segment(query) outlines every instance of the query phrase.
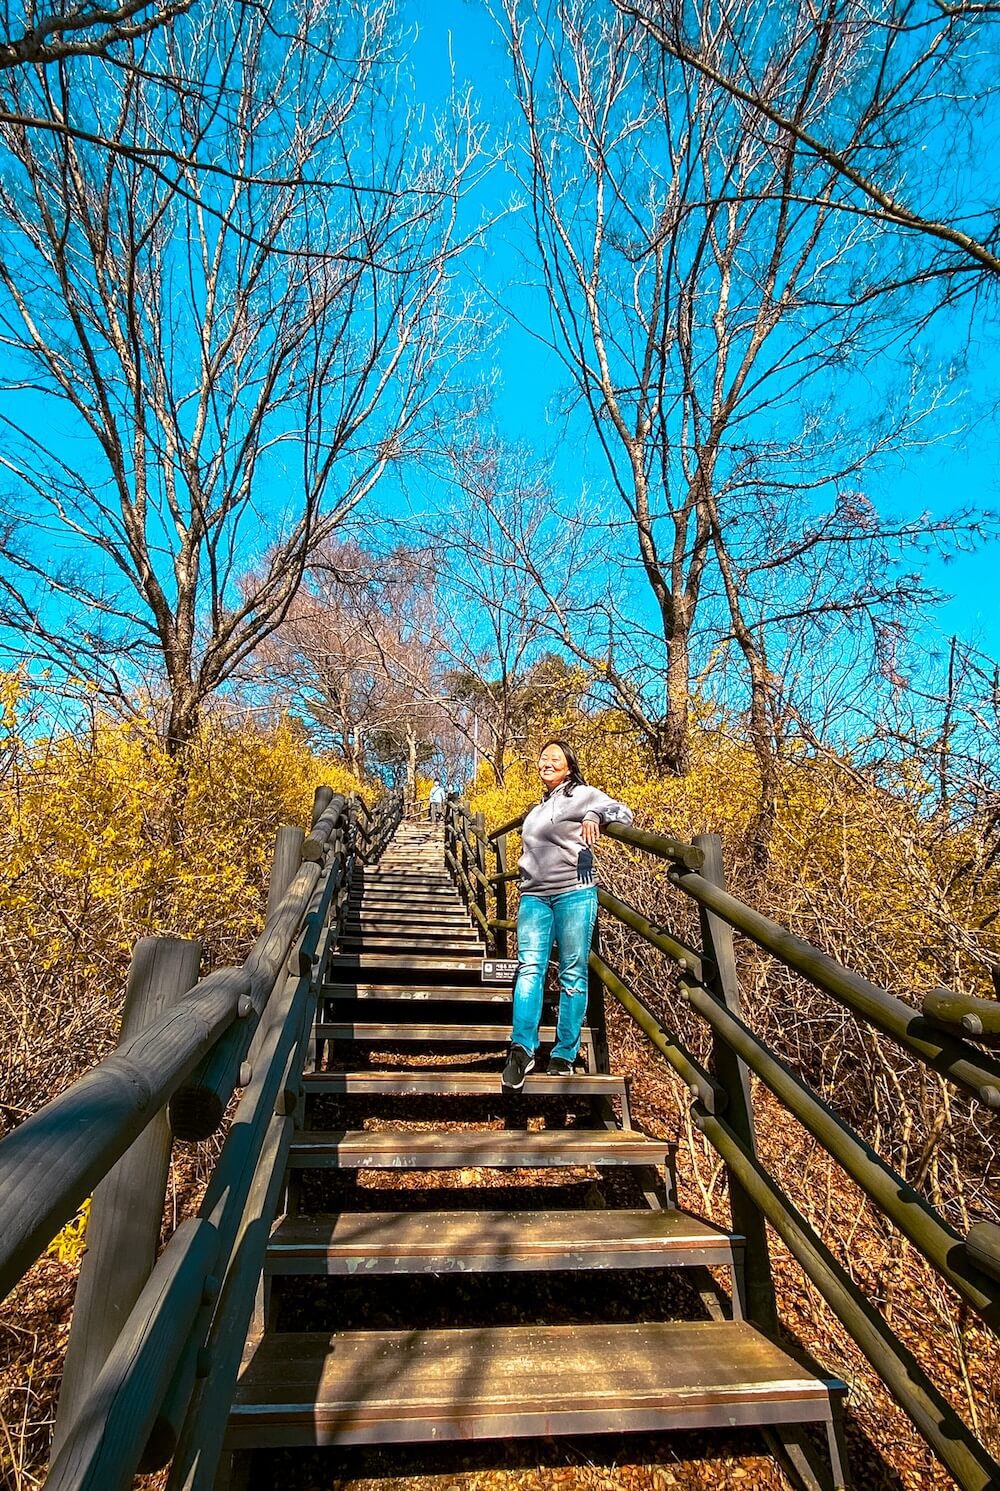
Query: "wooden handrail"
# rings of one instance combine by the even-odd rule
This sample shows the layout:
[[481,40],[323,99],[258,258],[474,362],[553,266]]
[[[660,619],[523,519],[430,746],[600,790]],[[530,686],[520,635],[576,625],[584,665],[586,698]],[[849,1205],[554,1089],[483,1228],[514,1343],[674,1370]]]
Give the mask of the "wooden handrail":
[[12,1131],[0,1144],[0,1193],[4,1198],[0,1230],[0,1297],[5,1296],[36,1258],[191,1071],[237,1017],[238,1003],[249,994],[249,979],[241,968],[216,970],[179,1003],[81,1077],[72,1086]]
[[527,813],[523,813],[506,822],[498,828],[490,832],[487,837],[492,842],[509,833],[520,829]]
[[177,1138],[190,1141],[203,1140],[217,1129],[239,1080],[240,1070],[256,1028],[296,939],[322,873],[323,858],[347,806],[344,798],[334,794],[302,846],[303,863],[254,945],[243,967],[248,979],[247,995],[240,1008],[241,1023],[218,1043],[170,1100],[171,1125]]
[[669,876],[680,889],[813,983],[890,1035],[936,1071],[967,1090],[987,1107],[1000,1109],[1000,1065],[974,1047],[929,1025],[917,1011],[895,996],[842,965],[826,953],[693,872],[674,869]]
[[726,1106],[726,1093],[704,1069],[696,1059],[679,1041],[676,1035],[665,1027],[660,1019],[597,952],[590,952],[589,965],[603,985],[628,1012],[689,1088],[709,1112],[723,1112]]
[[997,1486],[1000,1467],[931,1381],[909,1349],[899,1339],[754,1155],[749,1154],[724,1119],[695,1108],[694,1122],[758,1206],[882,1380],[964,1491],[992,1491]]
[[[943,1280],[995,1331],[1000,1321],[1000,1228],[991,1222],[974,1225],[965,1238],[771,1050],[721,994],[716,966],[705,954],[610,891],[600,889],[599,903],[614,919],[680,966],[679,992],[714,1033],[716,1070],[710,1075],[642,999],[595,950],[590,957],[591,975],[622,1005],[693,1093],[695,1122],[726,1164],[731,1190],[753,1232],[765,1216],[964,1491],[983,1491],[1000,1482],[999,1468],[758,1160],[754,1151],[752,1126],[740,1133],[737,1117],[749,1115],[746,1069],[753,1071],[855,1182],[877,1210],[915,1246]],[[1000,1035],[1000,1001],[972,999],[941,988],[924,997],[920,1011],[728,893],[720,876],[717,840],[707,837],[692,844],[613,823],[604,829],[607,836],[668,862],[667,880],[700,908],[703,939],[736,930],[991,1109],[1000,1107],[1000,1064],[969,1041],[992,1045]],[[487,835],[494,845],[522,826],[523,814]],[[503,869],[485,879],[495,895],[517,876]],[[512,930],[517,923],[499,914],[487,921],[494,932]],[[458,865],[456,878],[467,901],[471,901],[472,881]],[[711,878],[707,867],[702,842],[716,855]],[[727,979],[735,978],[735,965],[730,956]],[[757,1263],[769,1268],[764,1250]],[[735,1115],[728,1107],[736,1092]]]
[[45,1484],[49,1491],[128,1491],[161,1400],[183,1348],[184,1341],[208,1293],[214,1293],[213,1269],[219,1252],[219,1238],[209,1222],[194,1218],[183,1221],[172,1235],[72,1427],[50,1467]]
[[646,941],[678,962],[682,970],[690,972],[700,979],[710,976],[711,968],[703,954],[679,940],[674,933],[667,928],[652,922],[628,903],[602,889],[598,889],[598,903],[607,910],[619,921],[633,930]]
[[962,1237],[941,1218],[936,1210],[784,1064],[748,1026],[717,1002],[702,984],[682,979],[680,989],[683,996],[726,1040],[783,1104],[855,1181],[877,1208],[897,1226],[935,1269],[971,1304],[993,1330],[1000,1328],[1000,1300],[977,1268],[969,1268]]
[[1000,1041],[1000,1000],[975,998],[959,994],[944,988],[938,988],[924,995],[922,1003],[922,1013],[932,1022],[953,1029],[957,1026],[961,1035],[974,1040],[992,1043]]
[[[233,1070],[232,1048],[212,1066],[214,1049],[236,1021],[248,1023],[232,1046],[243,1050],[297,931],[297,924],[309,903],[303,887],[319,878],[320,864],[314,859],[302,884],[291,886],[241,968],[220,968],[196,985],[182,1000],[117,1049],[0,1142],[0,1191],[5,1199],[0,1224],[0,1297],[4,1296],[145,1127],[202,1063],[205,1071]],[[317,794],[318,815],[310,836],[314,854],[327,843],[345,803],[327,788]],[[45,1173],[45,1186],[37,1184],[40,1173]]]

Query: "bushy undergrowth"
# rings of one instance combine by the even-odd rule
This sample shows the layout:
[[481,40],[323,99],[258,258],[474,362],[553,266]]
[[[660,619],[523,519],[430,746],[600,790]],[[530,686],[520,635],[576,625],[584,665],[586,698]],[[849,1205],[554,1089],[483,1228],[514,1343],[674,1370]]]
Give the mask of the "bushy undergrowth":
[[165,753],[150,725],[94,719],[59,735],[34,739],[19,727],[17,681],[8,679],[0,761],[0,1082],[3,1122],[10,1126],[103,1055],[114,1040],[132,945],[138,937],[152,935],[196,936],[204,943],[203,971],[221,962],[241,962],[262,921],[265,881],[276,829],[284,821],[308,826],[313,791],[321,779],[339,791],[357,791],[358,783],[334,763],[317,759],[295,727],[284,724],[269,732],[208,722],[181,765]]
[[[18,678],[0,679],[0,1134],[34,1112],[105,1055],[115,1044],[132,947],[139,937],[153,935],[197,936],[203,943],[202,971],[244,959],[263,922],[267,874],[276,830],[282,822],[308,827],[314,789],[321,781],[344,793],[367,791],[338,764],[315,756],[297,728],[285,723],[270,731],[209,720],[181,764],[167,755],[150,726],[91,717],[81,707],[74,729],[40,735]],[[0,1486],[20,1490],[42,1484],[76,1267],[84,1239],[83,1215],[61,1233],[52,1255],[39,1261],[7,1302],[0,1332]],[[192,1209],[217,1146],[179,1146],[172,1161],[166,1229]]]
[[[14,1125],[100,1059],[114,1044],[132,944],[143,934],[198,935],[205,945],[203,968],[241,959],[262,921],[266,873],[275,831],[280,822],[307,824],[313,789],[321,779],[344,792],[358,786],[341,768],[316,758],[296,729],[207,724],[181,771],[148,727],[87,717],[73,730],[45,736],[30,728],[18,680],[5,679],[0,765],[0,1130]],[[756,803],[756,772],[751,753],[720,730],[697,731],[688,778],[662,780],[620,721],[609,715],[576,733],[588,778],[632,804],[639,826],[685,838],[708,831],[722,834],[730,889],[907,1000],[940,983],[988,996],[991,963],[1000,962],[1000,876],[975,832],[923,816],[919,781],[872,786],[842,761],[804,758],[786,764],[769,868],[755,870],[745,841]],[[754,1028],[963,1232],[973,1220],[995,1216],[996,1155],[976,1107],[750,944],[737,942],[745,1011]],[[996,1438],[995,1368],[988,1337],[806,1133],[755,1083],[758,1145],[768,1168],[981,1436]],[[73,1268],[59,1256],[43,1259],[9,1304],[0,1372],[0,1485],[21,1488],[40,1485],[72,1291]],[[774,1245],[781,1317],[802,1343],[851,1384],[854,1419],[867,1438],[854,1446],[859,1487],[888,1485],[857,1460],[877,1445],[908,1491],[950,1483],[787,1253]],[[633,1076],[633,1112],[648,1130],[679,1140],[683,1203],[726,1222],[725,1173],[690,1121],[689,1095],[624,1014],[611,1008],[609,1030],[616,1068]],[[650,947],[605,918],[604,952],[700,1058],[710,1060],[709,1034],[677,994],[675,974]],[[601,845],[602,875],[616,892],[696,942],[697,910],[666,881],[662,865],[607,840]],[[493,826],[519,813],[539,796],[533,762],[511,769],[502,788],[482,776],[470,803]],[[190,1209],[200,1150],[176,1162],[170,1201],[179,1215]]]
[[[763,872],[752,862],[747,835],[756,809],[758,781],[752,753],[722,730],[702,729],[694,735],[691,772],[685,778],[660,778],[639,743],[611,716],[572,732],[588,779],[632,806],[638,827],[686,840],[708,831],[721,834],[729,890],[916,1007],[923,992],[940,984],[985,998],[994,995],[991,969],[1000,963],[1000,874],[975,826],[959,826],[922,813],[923,785],[904,770],[890,783],[871,783],[846,760],[802,756],[785,763],[769,866]],[[765,1040],[964,1234],[973,1221],[997,1218],[997,1156],[989,1115],[903,1051],[745,939],[736,938],[744,1017]],[[762,1085],[753,1080],[759,1150],[770,1171],[964,1416],[997,1453],[996,1341]],[[862,1457],[878,1445],[911,1491],[952,1484],[784,1249],[773,1238],[781,1317],[809,1348],[850,1383],[855,1421],[868,1435]],[[728,1219],[723,1167],[690,1121],[690,1094],[618,1006],[608,1009],[613,1062],[634,1082],[634,1110],[645,1127],[680,1141],[685,1204],[725,1223]],[[676,967],[630,931],[606,916],[602,918],[602,952],[702,1062],[711,1064],[711,1033],[678,994]],[[605,839],[601,849],[601,876],[608,887],[692,945],[701,945],[697,907],[668,882],[663,863]],[[495,828],[539,799],[532,760],[512,769],[501,787],[483,773],[470,803]],[[884,1485],[856,1464],[859,1485]]]

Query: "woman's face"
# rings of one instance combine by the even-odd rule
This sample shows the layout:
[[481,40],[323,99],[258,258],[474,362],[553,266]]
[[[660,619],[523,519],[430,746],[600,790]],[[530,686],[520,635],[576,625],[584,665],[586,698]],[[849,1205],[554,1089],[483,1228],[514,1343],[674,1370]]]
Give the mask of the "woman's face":
[[570,769],[565,754],[561,748],[551,744],[543,750],[538,761],[538,769],[541,780],[546,790],[550,790],[562,784],[569,775]]

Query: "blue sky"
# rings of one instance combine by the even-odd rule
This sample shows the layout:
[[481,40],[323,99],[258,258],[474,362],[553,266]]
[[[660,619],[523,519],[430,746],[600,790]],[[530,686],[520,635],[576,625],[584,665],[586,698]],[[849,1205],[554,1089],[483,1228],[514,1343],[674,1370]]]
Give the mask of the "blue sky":
[[[1000,509],[1000,417],[1000,350],[995,295],[982,298],[976,310],[974,339],[968,345],[965,315],[937,318],[926,338],[928,353],[954,355],[959,370],[954,388],[963,388],[956,411],[940,423],[938,441],[885,460],[868,474],[866,488],[880,510],[912,515],[925,510],[936,517],[966,502],[983,509]],[[474,266],[484,288],[498,303],[499,338],[489,357],[499,372],[496,416],[504,434],[553,451],[557,483],[568,491],[584,477],[593,485],[607,481],[597,452],[560,448],[556,427],[545,417],[566,376],[555,353],[545,345],[546,320],[541,297],[525,292],[523,253],[530,252],[528,216],[522,212],[491,233],[487,251]],[[502,38],[479,0],[406,0],[405,13],[417,32],[410,58],[420,96],[432,101],[447,85],[452,61],[458,81],[472,85],[498,138],[507,130],[516,135],[515,109],[507,81],[509,67]],[[944,640],[953,632],[1000,656],[1000,608],[995,601],[1000,578],[1000,538],[993,538],[971,553],[957,554],[946,562],[935,555],[921,561],[926,582],[949,596],[930,623]],[[480,205],[490,209],[507,200],[515,189],[511,175],[498,168],[485,186]],[[511,307],[543,336],[537,337],[520,328],[502,309]],[[862,397],[879,399],[880,372],[876,368]],[[885,363],[885,387],[898,370]],[[949,426],[964,421],[968,428],[952,436]]]
[[[496,372],[495,418],[502,437],[523,442],[552,460],[556,488],[570,498],[585,486],[597,495],[608,486],[607,468],[584,423],[566,436],[553,417],[555,399],[567,380],[557,354],[545,344],[549,323],[543,298],[530,284],[534,274],[529,212],[511,211],[490,233],[486,243],[461,270],[493,304],[498,336],[471,370],[485,378]],[[935,516],[963,503],[1000,508],[997,399],[999,355],[995,294],[977,306],[975,339],[966,347],[964,321],[939,317],[925,336],[930,354],[954,356],[963,393],[954,417],[966,422],[966,430],[884,462],[868,473],[866,488],[880,510],[912,515],[925,509]],[[400,0],[410,34],[409,79],[401,104],[423,104],[433,112],[450,88],[452,66],[459,86],[472,87],[501,159],[465,207],[469,216],[493,215],[520,193],[502,152],[517,151],[517,111],[510,90],[505,43],[481,0]],[[950,595],[930,624],[944,642],[953,631],[1000,657],[1000,610],[994,600],[1000,568],[1000,539],[994,539],[972,554],[960,554],[946,563],[934,556],[923,563],[926,582]],[[858,388],[857,401],[878,400],[897,370],[887,362],[882,376],[877,367]],[[1000,153],[984,151],[984,170],[994,169]],[[393,503],[390,484],[374,500]]]

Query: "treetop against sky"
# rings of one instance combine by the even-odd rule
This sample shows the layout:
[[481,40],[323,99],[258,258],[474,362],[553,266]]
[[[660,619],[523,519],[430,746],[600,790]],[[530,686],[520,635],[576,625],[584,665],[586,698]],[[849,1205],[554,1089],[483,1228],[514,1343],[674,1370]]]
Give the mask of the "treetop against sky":
[[[732,369],[753,337],[752,317],[782,211],[754,198],[782,176],[773,138],[756,140],[752,90],[778,79],[773,109],[786,118],[799,82],[797,50],[811,43],[795,5],[701,5],[733,30],[736,99],[649,36],[637,44],[638,16],[692,36],[694,6],[406,0],[352,7],[352,22],[333,25],[341,50],[305,58],[272,13],[255,52],[239,51],[234,23],[227,53],[198,2],[133,44],[167,71],[190,66],[189,37],[202,37],[200,107],[166,88],[130,93],[123,70],[81,57],[44,72],[0,70],[2,113],[19,103],[59,124],[208,158],[212,171],[121,159],[106,237],[84,214],[100,198],[100,150],[82,141],[77,149],[91,174],[83,185],[57,130],[27,131],[37,171],[12,158],[25,147],[16,126],[0,126],[0,192],[20,235],[0,277],[0,442],[7,522],[41,583],[56,559],[60,589],[49,601],[56,621],[72,592],[89,597],[95,652],[111,649],[131,605],[121,587],[168,596],[168,611],[186,582],[177,562],[177,524],[202,523],[203,537],[229,530],[233,552],[186,581],[202,590],[187,625],[281,608],[284,591],[266,578],[255,612],[239,579],[291,535],[296,565],[324,511],[384,503],[394,514],[439,504],[448,481],[438,459],[453,408],[447,392],[480,384],[491,391],[485,419],[500,437],[551,461],[552,499],[561,509],[605,512],[624,479],[622,454],[609,446],[607,401],[575,384],[573,337],[590,376],[596,345],[591,330],[559,323],[552,278],[566,252],[586,254],[599,193],[565,96],[537,119],[540,150],[534,163],[511,55],[512,36],[534,57],[538,81],[562,66],[580,94],[604,100],[616,150],[601,264],[607,316],[605,350],[623,408],[634,421],[641,402],[632,387],[656,264],[654,221],[683,180],[686,212],[656,301],[664,381],[656,418],[661,422],[644,456],[654,524],[665,527],[693,424],[719,362],[709,304],[726,295]],[[999,507],[996,282],[957,273],[947,279],[947,306],[929,313],[944,286],[942,254],[948,246],[878,218],[854,182],[802,147],[787,197],[799,214],[786,237],[786,312],[743,382],[711,473],[730,505],[728,521],[750,522],[786,480],[798,493],[795,521],[806,523],[855,493],[877,512],[936,520],[957,509]],[[864,62],[890,35],[896,91],[850,166],[909,204],[995,244],[999,25],[972,19],[946,66],[930,43],[946,9],[934,0],[856,11],[837,2],[842,27],[818,71],[828,92],[803,102],[809,137],[843,144],[852,120],[874,109]],[[946,558],[935,542],[910,559],[927,585],[955,596],[935,614],[942,637],[954,630],[1000,653],[1000,623],[993,598],[999,541]],[[127,578],[104,542],[88,546],[58,504],[112,513],[115,532],[130,547],[119,506],[136,507],[137,481],[156,489],[142,553]],[[140,474],[124,441],[117,474],[108,472],[103,422],[128,417],[130,336],[152,376],[147,407],[157,413]],[[547,270],[532,196],[539,159],[550,169],[567,237],[553,243]],[[724,275],[711,259],[706,201],[722,191],[731,205],[733,244]],[[337,179],[340,191],[274,186],[240,195],[232,179],[282,168],[292,177]],[[36,257],[43,201],[71,193],[64,238]],[[670,321],[690,289],[695,322],[688,371]],[[170,655],[178,619],[154,616],[138,632]],[[56,252],[68,254],[70,272],[89,288],[70,306],[60,296]],[[200,419],[203,444],[213,448],[198,482],[183,458]],[[93,376],[110,357],[122,377],[104,412]],[[221,101],[227,89],[252,81],[247,115]],[[402,184],[414,193],[394,215],[377,203]],[[146,223],[138,244],[123,241],[136,205]],[[0,14],[8,39],[21,35],[19,6]],[[364,87],[355,91],[346,58],[364,56]],[[100,253],[136,263],[116,281]],[[30,339],[47,335],[52,353],[42,370]],[[339,103],[317,112],[324,75]],[[732,552],[747,566],[749,539],[735,538]],[[313,34],[334,23],[319,7]],[[121,345],[107,335],[121,312]]]

